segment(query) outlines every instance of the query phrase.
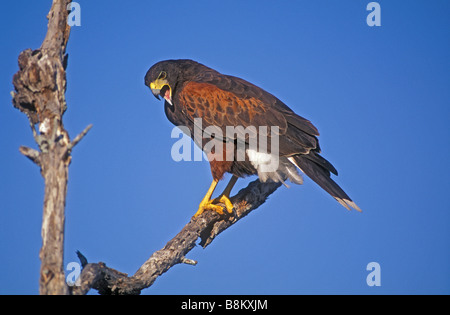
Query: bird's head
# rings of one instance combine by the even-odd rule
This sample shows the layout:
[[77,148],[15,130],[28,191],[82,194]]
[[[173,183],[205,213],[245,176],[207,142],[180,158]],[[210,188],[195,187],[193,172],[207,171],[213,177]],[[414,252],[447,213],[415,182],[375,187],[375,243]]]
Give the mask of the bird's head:
[[159,62],[151,67],[148,71],[145,77],[145,85],[149,87],[156,98],[160,101],[160,96],[164,98],[166,102],[172,105],[172,87],[174,86],[174,82],[169,82],[173,81],[174,73],[169,63]]
[[198,71],[198,68],[208,68],[194,61],[186,59],[181,59],[179,60],[168,60],[159,62],[153,65],[147,72],[145,76],[145,85],[149,87],[156,98],[160,101],[160,96],[164,98],[169,105],[173,106],[173,96],[178,86],[182,85],[185,82],[193,79]]

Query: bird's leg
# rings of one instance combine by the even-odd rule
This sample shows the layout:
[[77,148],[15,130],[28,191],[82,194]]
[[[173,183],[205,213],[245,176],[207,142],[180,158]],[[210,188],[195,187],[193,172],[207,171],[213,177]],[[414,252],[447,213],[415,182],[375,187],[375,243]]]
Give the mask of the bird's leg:
[[194,218],[200,215],[206,210],[212,210],[218,212],[219,214],[223,214],[223,207],[219,205],[214,205],[212,202],[211,197],[217,185],[218,181],[217,179],[214,179],[211,185],[206,194],[200,203],[198,211],[194,214]]
[[226,187],[220,196],[216,198],[211,202],[216,203],[222,203],[226,206],[227,212],[232,213],[234,208],[233,205],[229,199],[231,191],[237,181],[238,177],[234,175],[233,175]]

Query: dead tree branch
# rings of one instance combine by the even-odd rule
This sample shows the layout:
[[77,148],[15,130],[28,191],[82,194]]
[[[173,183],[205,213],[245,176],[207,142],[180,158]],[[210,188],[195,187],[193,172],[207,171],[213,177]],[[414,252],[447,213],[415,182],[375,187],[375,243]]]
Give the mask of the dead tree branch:
[[[96,290],[101,294],[140,294],[141,290],[150,287],[158,277],[175,265],[182,263],[194,265],[198,262],[185,257],[190,250],[196,246],[196,241],[200,238],[200,245],[206,247],[214,240],[216,236],[260,206],[282,184],[278,183],[262,183],[256,179],[231,199],[236,212],[230,216],[222,216],[212,211],[206,211],[197,218],[192,218],[179,233],[160,250],[155,252],[139,269],[133,276],[129,277],[125,274],[108,267],[103,263],[86,263],[80,276],[80,286],[72,288],[72,294],[85,294],[92,288]],[[87,260],[82,256],[83,261]]]
[[66,89],[66,76],[67,56],[65,52],[70,32],[70,27],[67,23],[68,12],[67,7],[71,0],[54,0],[48,16],[48,27],[46,36],[40,48],[35,50],[28,49],[20,53],[18,60],[19,70],[13,77],[14,92],[12,92],[14,106],[28,116],[35,141],[40,151],[21,146],[19,151],[40,167],[45,184],[44,197],[42,231],[42,247],[40,253],[41,264],[40,277],[40,294],[68,294],[63,265],[65,205],[68,175],[68,167],[71,161],[70,150],[80,139],[71,142],[68,134],[63,125],[62,117],[66,109],[65,93]]

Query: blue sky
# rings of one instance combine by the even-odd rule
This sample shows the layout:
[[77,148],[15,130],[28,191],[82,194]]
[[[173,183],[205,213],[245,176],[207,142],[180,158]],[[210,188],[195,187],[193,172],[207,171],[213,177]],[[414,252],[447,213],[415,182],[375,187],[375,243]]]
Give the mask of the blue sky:
[[[362,209],[363,213],[347,211],[308,178],[302,186],[282,187],[259,209],[223,233],[207,249],[195,248],[187,257],[199,261],[197,266],[177,265],[162,276],[143,294],[450,294],[450,208],[449,204],[450,116],[450,3],[446,1],[381,1],[381,27],[369,27],[366,23],[368,1],[145,1],[81,1],[81,26],[72,28],[67,51],[69,55],[67,101],[68,107],[63,121],[72,138],[90,123],[94,125],[87,137],[75,148],[70,168],[66,213],[65,264],[78,260],[74,251],[80,250],[90,262],[102,261],[113,268],[132,275],[154,251],[161,248],[190,220],[211,181],[208,162],[176,162],[171,159],[172,126],[163,113],[163,103],[157,101],[143,83],[145,72],[157,61],[174,58],[190,58],[228,74],[242,77],[274,94],[299,114],[309,119],[318,127],[323,154],[340,171],[336,180]],[[42,214],[43,182],[37,167],[19,153],[19,145],[35,146],[26,117],[11,105],[12,76],[18,70],[17,57],[21,50],[39,47],[46,33],[46,17],[52,1],[9,1],[4,3],[0,15],[2,47],[0,57],[0,294],[38,294],[40,231]],[[381,287],[368,287],[366,265],[377,261],[381,267]],[[235,193],[252,179],[239,180]]]

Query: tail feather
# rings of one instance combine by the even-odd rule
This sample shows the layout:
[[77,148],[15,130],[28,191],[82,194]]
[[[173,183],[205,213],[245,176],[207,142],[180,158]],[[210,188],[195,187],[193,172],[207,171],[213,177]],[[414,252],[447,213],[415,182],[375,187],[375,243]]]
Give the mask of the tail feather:
[[361,213],[361,210],[342,189],[339,185],[332,180],[330,176],[330,171],[322,166],[316,163],[312,160],[300,155],[297,155],[289,158],[289,160],[322,188],[332,196],[343,206],[347,209],[353,208]]

